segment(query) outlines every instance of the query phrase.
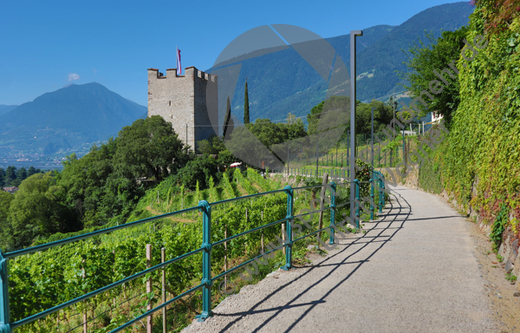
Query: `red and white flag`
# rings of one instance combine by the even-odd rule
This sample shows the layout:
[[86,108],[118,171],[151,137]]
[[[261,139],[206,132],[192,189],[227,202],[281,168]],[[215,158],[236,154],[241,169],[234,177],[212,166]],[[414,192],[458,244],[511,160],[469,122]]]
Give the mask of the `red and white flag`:
[[182,71],[181,62],[181,57],[180,52],[181,52],[176,46],[177,54],[177,75],[181,75],[181,69]]

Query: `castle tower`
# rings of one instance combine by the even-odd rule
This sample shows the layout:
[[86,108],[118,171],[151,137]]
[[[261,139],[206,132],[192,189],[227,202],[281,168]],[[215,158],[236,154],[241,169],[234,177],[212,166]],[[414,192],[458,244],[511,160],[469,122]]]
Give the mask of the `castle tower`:
[[185,68],[185,75],[176,75],[176,68],[168,69],[165,76],[156,69],[152,68],[148,69],[148,116],[159,115],[172,124],[174,130],[182,141],[190,146],[192,150],[196,149],[196,143],[218,133],[218,85],[217,76],[200,71],[193,66]]

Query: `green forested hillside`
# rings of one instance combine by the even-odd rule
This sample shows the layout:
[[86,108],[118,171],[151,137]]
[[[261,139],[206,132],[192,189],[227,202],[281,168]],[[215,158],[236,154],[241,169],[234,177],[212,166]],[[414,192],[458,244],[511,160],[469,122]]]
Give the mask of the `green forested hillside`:
[[[347,86],[329,87],[327,83],[294,49],[291,48],[242,61],[247,55],[231,60],[242,64],[234,96],[231,96],[233,114],[239,119],[243,119],[244,91],[245,79],[248,78],[251,122],[258,118],[268,118],[277,122],[285,120],[288,113],[294,114],[298,117],[305,116],[313,106],[324,100],[328,91],[330,96],[332,91],[340,95],[348,94]],[[357,88],[358,100],[369,102],[373,99],[386,100],[392,92],[401,92],[405,89],[398,85],[401,80],[395,71],[404,71],[407,67],[402,63],[408,58],[404,52],[421,37],[426,43],[425,32],[431,32],[437,38],[443,30],[454,30],[466,24],[473,9],[467,2],[461,2],[432,7],[414,16],[399,26],[380,25],[364,29],[364,36],[357,38],[357,63],[358,83]],[[350,58],[350,34],[326,39],[333,47],[348,69]]]
[[[473,11],[473,7],[467,2],[459,2],[432,7],[417,14],[391,31],[380,40],[364,49],[357,57],[358,74],[374,70],[374,77],[366,77],[358,81],[357,89],[358,99],[363,101],[388,95],[395,92],[404,91],[404,87],[400,86],[401,81],[396,71],[406,72],[406,66],[403,62],[407,61],[407,55],[404,51],[408,50],[412,44],[421,39],[427,44],[429,43],[424,33],[432,33],[434,37],[440,36],[443,31],[452,31],[468,23],[470,15]],[[348,55],[341,55],[348,63]],[[359,42],[364,38],[360,37]]]

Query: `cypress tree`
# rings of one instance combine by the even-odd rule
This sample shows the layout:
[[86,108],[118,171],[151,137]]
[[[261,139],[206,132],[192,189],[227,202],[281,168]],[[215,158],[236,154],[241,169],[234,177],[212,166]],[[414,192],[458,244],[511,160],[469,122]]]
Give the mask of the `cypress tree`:
[[224,124],[223,137],[226,138],[226,135],[229,136],[233,130],[234,124],[232,119],[231,118],[231,109],[229,96],[227,96],[227,99],[226,112]]
[[250,122],[249,105],[248,94],[248,90],[247,79],[246,77],[245,87],[244,106],[244,124],[249,124]]

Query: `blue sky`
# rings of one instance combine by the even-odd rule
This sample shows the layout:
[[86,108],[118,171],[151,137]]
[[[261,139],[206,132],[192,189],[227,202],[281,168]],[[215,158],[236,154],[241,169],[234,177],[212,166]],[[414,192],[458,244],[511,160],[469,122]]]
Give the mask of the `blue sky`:
[[183,67],[194,66],[203,70],[210,68],[220,53],[232,40],[248,30],[265,24],[289,24],[299,26],[312,31],[323,37],[331,37],[346,34],[351,30],[363,29],[379,24],[398,25],[421,11],[434,6],[458,1],[441,0],[353,1],[278,1],[269,0],[259,1],[154,1],[110,1],[87,0],[50,1],[1,0],[0,8],[0,104],[20,104],[30,101],[44,93],[57,90],[71,83],[82,84],[95,81],[131,100],[146,106],[147,102],[147,68],[158,68],[162,71],[175,67],[175,49],[177,45],[181,51]]

